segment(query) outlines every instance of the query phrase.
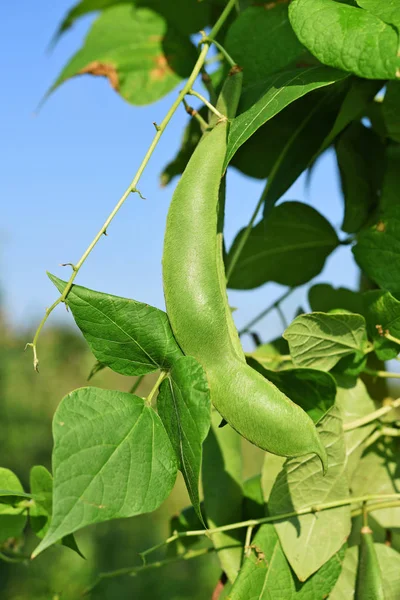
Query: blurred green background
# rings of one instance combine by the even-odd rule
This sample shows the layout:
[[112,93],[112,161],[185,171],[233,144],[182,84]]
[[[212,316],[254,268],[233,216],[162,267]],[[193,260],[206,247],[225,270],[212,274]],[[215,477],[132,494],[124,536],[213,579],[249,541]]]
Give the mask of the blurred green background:
[[[26,340],[31,339],[31,332],[13,329],[0,311],[0,444],[2,451],[1,466],[12,469],[19,477],[25,489],[29,489],[29,472],[32,465],[42,464],[51,470],[51,421],[56,408],[64,395],[78,387],[88,385],[87,378],[95,361],[78,330],[67,326],[55,328],[49,325],[40,341],[42,371],[38,374],[34,372],[30,358],[23,351]],[[141,564],[137,553],[169,537],[169,519],[190,503],[180,474],[174,491],[161,508],[149,515],[97,525],[77,533],[76,540],[87,560],[81,558],[71,550],[62,546],[52,547],[34,561],[21,564],[10,564],[0,561],[1,600],[72,600],[80,597],[84,588],[93,581],[99,571],[106,571]],[[212,593],[220,575],[217,558],[210,555],[190,561],[182,562],[146,572],[136,576],[111,579],[101,584],[88,598],[104,600],[133,598],[159,600],[211,599]],[[134,378],[123,377],[104,369],[94,376],[89,385],[128,391],[134,382]],[[245,461],[244,470],[247,477],[260,470],[263,452],[246,444],[244,449]],[[150,375],[143,380],[136,393],[146,396],[154,381],[154,376]],[[23,551],[30,553],[38,542],[27,529]]]

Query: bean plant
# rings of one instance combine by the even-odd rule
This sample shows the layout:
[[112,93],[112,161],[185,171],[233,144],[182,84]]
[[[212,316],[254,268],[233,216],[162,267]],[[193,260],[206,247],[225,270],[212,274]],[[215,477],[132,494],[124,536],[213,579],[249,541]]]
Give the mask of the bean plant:
[[[400,38],[400,0],[279,0],[268,2],[242,0],[81,0],[67,15],[56,33],[55,41],[86,14],[98,13],[82,46],[66,65],[50,92],[72,77],[84,74],[105,77],[113,90],[133,106],[151,104],[176,89],[166,116],[155,127],[154,138],[129,186],[66,280],[49,275],[59,295],[44,315],[31,342],[35,370],[39,370],[40,334],[52,311],[64,302],[97,360],[93,372],[106,368],[136,380],[130,393],[89,386],[74,390],[61,400],[53,419],[52,474],[39,464],[30,470],[30,490],[24,490],[14,472],[0,468],[0,559],[25,562],[23,531],[29,526],[39,539],[31,558],[36,560],[55,543],[81,553],[74,535],[82,528],[115,519],[136,517],[156,510],[170,494],[180,470],[192,505],[171,519],[169,538],[141,553],[139,562],[100,574],[83,593],[89,595],[108,578],[132,575],[213,553],[218,557],[221,574],[212,598],[279,600],[398,600],[400,596],[400,401],[395,392],[396,368],[386,368],[400,353]],[[189,115],[179,151],[160,174],[165,187],[181,176],[173,194],[166,226],[163,259],[163,281],[167,312],[143,303],[77,285],[74,280],[128,197],[141,194],[139,180],[173,115],[183,105]],[[309,173],[326,151],[336,156],[345,212],[339,229],[306,202],[280,200],[302,173]],[[232,169],[266,183],[249,222],[244,224],[229,247],[224,240],[224,208],[230,201],[226,183]],[[286,287],[281,297],[237,332],[225,290],[253,290],[271,281]],[[258,323],[299,287],[308,284],[308,311],[301,310],[278,339],[262,340]],[[360,273],[358,291],[312,282],[322,271],[328,257],[343,245],[349,246]],[[262,472],[249,480],[243,480],[242,437],[265,451]],[[144,399],[136,393],[142,379],[149,376],[155,380],[151,392]],[[241,342],[251,338],[254,349],[245,353]]]

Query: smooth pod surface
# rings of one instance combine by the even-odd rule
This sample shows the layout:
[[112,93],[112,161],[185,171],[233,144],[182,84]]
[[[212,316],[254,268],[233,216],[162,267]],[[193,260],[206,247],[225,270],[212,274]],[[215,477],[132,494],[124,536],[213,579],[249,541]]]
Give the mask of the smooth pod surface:
[[297,456],[310,453],[317,454],[326,468],[326,453],[312,421],[304,411],[290,400],[275,386],[246,364],[236,329],[234,325],[226,294],[226,285],[222,276],[223,270],[221,245],[217,235],[218,213],[218,197],[226,149],[227,121],[221,121],[203,138],[193,154],[174,193],[168,215],[164,244],[163,265],[164,292],[168,314],[174,334],[185,354],[192,356],[201,363],[207,374],[213,404],[229,424],[244,437],[261,448],[276,454],[286,456]]
[[369,527],[363,527],[361,531],[361,535],[359,553],[359,559],[357,573],[355,596],[355,600],[385,600],[385,596],[383,586],[383,580],[374,544],[372,532]]

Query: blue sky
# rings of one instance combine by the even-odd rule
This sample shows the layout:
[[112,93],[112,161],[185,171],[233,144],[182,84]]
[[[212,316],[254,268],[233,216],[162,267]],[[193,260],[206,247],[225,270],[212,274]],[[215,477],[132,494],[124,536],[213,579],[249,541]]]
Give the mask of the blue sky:
[[[2,93],[0,97],[0,170],[2,218],[0,224],[0,284],[9,318],[15,325],[28,326],[41,318],[44,308],[53,302],[58,295],[44,273],[48,270],[63,278],[69,276],[69,270],[58,267],[59,263],[77,261],[131,180],[154,134],[153,121],[161,121],[176,92],[148,107],[132,107],[122,100],[103,79],[86,76],[67,82],[48,101],[37,116],[35,111],[40,100],[72,53],[79,47],[91,21],[86,17],[66,34],[50,54],[46,50],[56,27],[72,3],[68,0],[34,2],[22,0],[5,3],[0,24]],[[186,117],[183,108],[174,117],[141,180],[140,188],[146,200],[131,196],[82,269],[77,280],[82,285],[164,307],[161,274],[162,242],[166,216],[174,185],[161,190],[158,179],[160,171],[177,149]],[[313,177],[311,192],[306,190],[302,177],[283,198],[308,202],[317,208],[336,226],[341,224],[343,209],[334,162],[331,154],[320,161]],[[262,188],[262,183],[244,177],[233,170],[229,173],[226,230],[228,246],[238,230],[248,221]],[[268,284],[253,292],[230,292],[230,304],[236,307],[235,320],[242,326],[283,292],[285,288],[274,284]],[[357,271],[352,261],[349,265],[349,247],[342,247],[328,260],[324,272],[316,279],[354,288],[357,282]],[[266,340],[280,333],[281,325],[275,313],[262,322],[260,329]],[[299,304],[306,308],[305,292],[303,288],[284,303],[284,310],[290,320]],[[55,321],[68,318],[62,306],[51,316]]]

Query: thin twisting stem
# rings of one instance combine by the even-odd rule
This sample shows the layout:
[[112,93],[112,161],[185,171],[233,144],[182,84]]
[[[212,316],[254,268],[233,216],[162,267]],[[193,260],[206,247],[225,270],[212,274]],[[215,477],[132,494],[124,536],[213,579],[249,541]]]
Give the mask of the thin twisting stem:
[[191,89],[189,90],[188,90],[187,94],[190,95],[197,97],[204,105],[220,119],[226,121],[226,117],[219,112],[214,105],[209,102],[205,97],[196,91]]
[[[142,175],[161,137],[175,112],[188,92],[192,87],[203,67],[211,44],[209,41],[204,41],[196,63],[191,74],[162,121],[156,128],[156,133],[132,181],[93,240],[90,244],[77,263],[73,267],[73,271],[62,294],[50,307],[46,309],[45,314],[36,331],[32,342],[26,344],[33,349],[33,362],[35,370],[38,371],[39,360],[37,350],[37,345],[40,334],[48,318],[54,309],[62,302],[64,302],[82,266],[102,236],[106,233],[109,226],[131,193],[138,192],[137,186]],[[210,33],[210,38],[216,37],[231,11],[235,5],[235,0],[229,0],[225,8]]]
[[381,408],[358,419],[343,425],[343,431],[349,431],[361,427],[378,419],[385,415],[394,409],[400,407],[400,398],[391,402],[386,406],[381,407]]

